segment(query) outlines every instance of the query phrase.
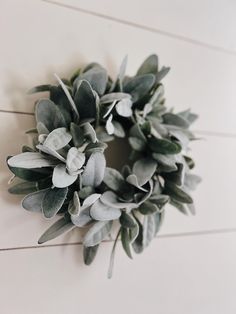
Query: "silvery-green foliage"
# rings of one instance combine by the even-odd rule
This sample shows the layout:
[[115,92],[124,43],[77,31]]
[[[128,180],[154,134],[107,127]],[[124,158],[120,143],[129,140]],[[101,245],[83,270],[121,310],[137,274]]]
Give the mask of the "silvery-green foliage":
[[[197,119],[197,115],[188,110],[176,112],[165,105],[164,87],[161,81],[169,71],[169,67],[160,67],[158,58],[154,53],[143,62],[134,76],[126,76],[127,56],[123,60],[114,80],[110,77],[105,69],[97,63],[91,63],[81,69],[77,69],[70,79],[61,79],[55,73],[56,85],[46,84],[31,89],[30,93],[46,92],[50,95],[36,102],[35,109],[36,127],[27,131],[28,136],[33,136],[33,147],[23,146],[20,154],[7,157],[7,164],[13,175],[21,180],[9,188],[9,193],[26,195],[21,204],[26,210],[40,213],[47,219],[62,215],[39,239],[39,243],[44,243],[74,228],[85,229],[83,257],[86,265],[91,264],[102,241],[111,235],[112,227],[119,227],[112,251],[108,276],[111,277],[116,245],[119,238],[126,254],[132,259],[133,253],[141,253],[157,234],[164,219],[165,206],[168,202],[184,214],[195,214],[195,208],[190,192],[195,189],[201,178],[191,172],[195,163],[189,155],[191,141],[196,139],[189,126]],[[130,156],[121,171],[106,165],[105,151],[110,141],[121,137],[130,147]],[[119,154],[124,155],[122,149]]]

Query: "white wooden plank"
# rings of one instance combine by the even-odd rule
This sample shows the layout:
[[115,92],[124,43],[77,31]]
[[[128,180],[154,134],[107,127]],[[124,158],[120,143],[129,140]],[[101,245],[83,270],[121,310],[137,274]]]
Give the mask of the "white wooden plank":
[[217,235],[156,240],[143,254],[132,261],[126,257],[119,244],[116,256],[114,277],[109,281],[106,277],[111,244],[104,244],[93,265],[89,267],[82,265],[81,247],[75,246],[0,252],[0,271],[1,283],[0,288],[2,313],[13,314],[62,314],[66,313],[75,314],[80,313],[91,314],[95,313],[116,314],[124,312],[137,314],[154,313],[172,314],[176,313],[189,314],[207,314],[211,313],[220,314],[224,313],[235,314],[236,308],[235,292],[236,286],[236,273],[235,269],[236,257],[236,240],[233,234],[229,235]]
[[[236,218],[234,196],[234,191],[236,184],[236,179],[232,171],[235,160],[236,148],[236,140],[231,138],[209,137],[204,140],[192,143],[193,150],[192,155],[195,156],[197,167],[195,172],[202,176],[203,181],[195,193],[194,196],[196,202],[197,216],[184,216],[175,209],[170,207],[166,208],[166,218],[160,233],[165,234],[191,232],[206,230],[232,228],[236,228]],[[48,227],[52,222],[44,219],[39,215],[30,213],[22,209],[20,203],[21,197],[9,195],[7,191],[10,174],[5,162],[6,156],[13,154],[19,153],[22,144],[27,142],[27,137],[24,133],[24,130],[34,125],[32,116],[26,115],[4,113],[0,113],[0,132],[5,135],[0,137],[0,145],[1,149],[0,158],[0,170],[1,174],[0,185],[1,211],[0,228],[1,232],[0,243],[0,248],[5,248],[21,246],[35,246],[39,237]],[[49,243],[60,243],[75,242],[80,241],[81,237],[76,229],[75,231],[55,240]],[[112,150],[109,159],[113,161],[118,150]],[[214,158],[211,157],[214,152]]]
[[236,133],[234,117],[236,97],[235,83],[236,79],[236,60],[234,56],[227,56],[223,53],[217,52],[172,38],[167,37],[92,16],[44,2],[35,2],[24,0],[20,2],[10,1],[1,1],[0,8],[1,57],[0,64],[0,109],[6,110],[33,111],[33,99],[23,97],[24,92],[33,85],[53,81],[53,73],[57,72],[60,76],[65,76],[71,72],[73,68],[90,61],[96,60],[109,68],[114,76],[122,57],[128,53],[130,58],[128,72],[133,73],[145,57],[150,53],[157,52],[161,58],[161,62],[172,67],[172,71],[165,81],[168,104],[180,110],[190,106],[201,115],[201,119],[196,123],[195,128],[202,130],[232,133]]
[[236,5],[235,1],[227,0],[202,0],[198,1],[190,0],[148,0],[146,1],[142,0],[138,1],[132,0],[124,0],[112,2],[108,0],[97,1],[93,0],[88,1],[84,0],[57,0],[52,2],[54,2],[72,6],[80,9],[84,9],[95,13],[100,14],[143,26],[149,27],[155,30],[166,33],[171,36],[179,36],[186,40],[193,40],[203,44],[210,45],[215,48],[219,48],[236,53],[236,24],[235,19]]

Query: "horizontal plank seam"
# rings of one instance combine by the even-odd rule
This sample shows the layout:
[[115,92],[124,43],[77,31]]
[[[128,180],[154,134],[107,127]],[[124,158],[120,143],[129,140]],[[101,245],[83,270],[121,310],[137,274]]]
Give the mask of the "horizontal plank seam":
[[207,42],[204,42],[180,35],[175,34],[167,31],[162,30],[142,24],[125,20],[112,16],[85,9],[62,3],[59,3],[55,1],[47,0],[40,0],[43,2],[54,5],[73,10],[89,15],[108,20],[121,24],[144,30],[153,33],[157,34],[189,43],[195,45],[196,45],[215,51],[219,52],[236,56],[236,51],[227,49],[223,47],[206,43]]
[[[228,138],[236,138],[236,134],[232,133],[223,132],[209,131],[199,130],[195,129],[191,130],[197,134],[209,136],[223,137]],[[34,116],[34,113],[27,112],[15,111],[0,109],[0,113],[4,113],[15,114],[27,115]]]
[[[225,229],[221,229],[207,230],[191,232],[165,234],[156,236],[156,239],[162,239],[177,238],[181,237],[202,236],[208,235],[225,234],[234,233],[236,232],[236,228],[229,228]],[[72,243],[66,243],[54,244],[31,246],[14,247],[6,248],[2,248],[1,247],[0,252],[11,251],[21,250],[36,249],[40,249],[54,247],[73,246],[82,245],[82,242],[74,242]],[[105,240],[104,239],[103,243],[109,243],[114,241],[113,239]]]

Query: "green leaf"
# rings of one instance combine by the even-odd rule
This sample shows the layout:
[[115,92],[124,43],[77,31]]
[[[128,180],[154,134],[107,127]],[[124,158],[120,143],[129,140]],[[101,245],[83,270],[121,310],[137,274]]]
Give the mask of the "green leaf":
[[184,203],[189,204],[193,203],[193,200],[190,195],[189,195],[183,190],[176,186],[174,183],[166,181],[165,184],[165,190],[166,194],[167,194],[175,201]]
[[146,142],[136,137],[129,137],[128,140],[131,147],[136,151],[140,152],[145,150],[146,146]]
[[49,133],[49,134],[43,144],[44,146],[56,151],[59,150],[64,147],[71,141],[72,137],[70,133],[68,132],[66,128],[58,128]]
[[90,85],[87,81],[83,80],[79,81],[77,87],[74,99],[81,120],[91,119],[95,119],[96,117],[96,100],[92,89]]
[[142,130],[141,129],[140,125],[137,122],[130,130],[130,137],[134,137],[138,138],[144,142],[147,142],[147,140]]
[[51,90],[52,85],[46,84],[45,85],[41,85],[34,87],[28,91],[28,94],[31,94],[41,92],[47,92]]
[[158,233],[163,222],[164,216],[164,211],[160,212],[157,212],[153,214],[155,222],[155,237],[157,233]]
[[54,223],[50,228],[45,231],[38,241],[38,244],[42,244],[59,236],[71,230],[75,227],[71,221],[69,217],[63,217]]
[[131,99],[127,98],[125,99],[124,99],[118,102],[115,107],[118,114],[119,115],[123,117],[131,117],[133,113],[132,108],[131,110],[132,104],[132,103]]
[[57,163],[57,161],[46,159],[42,154],[35,152],[26,152],[18,155],[16,155],[8,159],[8,164],[10,167],[19,168],[33,169],[35,168],[50,167],[55,166]]
[[81,188],[79,191],[79,197],[82,199],[84,199],[91,195],[93,192],[94,194],[94,188],[89,186],[88,186]]
[[[138,234],[132,244],[132,246],[135,252],[136,253],[138,254],[142,252],[144,248],[143,247],[143,229],[142,225],[139,220],[135,217],[136,220],[138,225]],[[131,230],[133,230],[132,228]]]
[[93,143],[94,143],[98,141],[97,137],[96,132],[92,126],[89,122],[87,122],[82,125],[84,137],[86,138]]
[[[15,167],[11,167],[8,163],[8,166],[11,172],[16,176],[24,180],[32,182],[38,181],[44,178],[49,175],[50,175],[50,169],[28,169]],[[6,159],[8,160],[10,157]]]
[[70,202],[69,204],[68,211],[70,215],[79,215],[81,207],[78,192],[75,191],[73,197],[73,198]]
[[40,191],[34,192],[24,197],[24,198],[22,201],[22,207],[27,210],[29,211],[36,212],[42,212],[42,202],[46,194],[49,190],[50,189],[45,189]]
[[105,221],[115,220],[119,218],[121,214],[121,210],[117,208],[114,208],[109,205],[104,204],[101,200],[98,200],[91,206],[90,213],[91,216],[94,220]]
[[132,171],[136,176],[138,180],[138,184],[141,186],[142,186],[148,182],[151,179],[155,172],[157,167],[157,162],[154,160],[150,158],[142,158],[134,163]]
[[78,147],[82,146],[83,143],[85,138],[84,135],[84,133],[81,127],[72,122],[70,125],[70,132],[72,136],[74,144],[74,146],[78,148]]
[[74,101],[69,91],[66,86],[63,82],[57,75],[58,74],[54,74],[56,78],[64,92],[67,97],[68,100],[70,104],[72,109],[75,113],[77,117],[78,118],[79,118],[79,114]]
[[99,244],[91,247],[88,247],[84,246],[83,249],[83,255],[84,263],[87,265],[91,265],[94,260],[96,256],[99,246]]
[[129,99],[132,97],[127,93],[122,93],[119,92],[115,93],[110,93],[105,95],[101,97],[100,102],[101,104],[112,103],[115,101],[120,101],[124,99]]
[[140,67],[137,72],[137,75],[142,75],[151,73],[152,74],[156,75],[158,71],[158,56],[154,54],[152,54],[146,59],[145,60]]
[[[64,163],[65,161],[64,157],[63,157],[56,151],[46,146],[39,144],[35,147],[39,150],[44,153],[56,158]],[[54,161],[55,166],[59,161]]]
[[65,188],[54,188],[47,191],[42,201],[42,210],[45,217],[46,218],[51,218],[55,216],[61,208],[66,198],[68,192],[68,188],[67,187]]
[[158,208],[157,205],[156,205],[150,201],[146,201],[139,206],[139,211],[144,215],[148,215],[156,212],[157,210],[158,212]]
[[126,179],[127,182],[132,185],[141,190],[145,192],[147,192],[147,190],[141,186],[139,184],[137,176],[134,174],[130,174],[132,175],[129,175]]
[[95,187],[100,185],[104,177],[106,161],[104,156],[105,155],[99,152],[96,152],[91,155],[88,160],[83,173],[82,176],[82,182],[83,186],[91,186]]
[[143,228],[143,247],[146,248],[150,243],[155,236],[156,232],[156,223],[154,215],[150,214],[152,215],[147,215],[144,217]]
[[54,169],[52,179],[53,185],[58,188],[64,188],[71,185],[72,184],[77,180],[78,176],[79,175],[72,175],[68,174],[66,170],[66,166],[63,164],[58,164]]
[[108,134],[111,135],[114,133],[114,126],[112,122],[113,116],[114,115],[110,114],[106,122],[106,123],[105,127]]
[[195,190],[197,186],[201,181],[201,178],[198,176],[194,174],[186,173],[185,176],[184,183],[185,187],[186,187],[191,190]]
[[132,259],[132,257],[130,245],[130,239],[129,232],[127,228],[121,228],[121,240],[123,248],[126,253],[128,257]]
[[108,270],[108,275],[107,273],[108,279],[112,278],[113,271],[114,265],[114,263],[115,251],[118,240],[121,230],[121,228],[120,228],[115,239],[112,249],[110,257],[109,267]]
[[122,227],[131,229],[136,227],[137,224],[136,221],[132,215],[127,213],[124,211],[123,210],[119,220]]
[[167,75],[170,70],[170,67],[162,67],[160,71],[157,73],[156,78],[156,83],[158,83]]
[[114,135],[118,137],[123,138],[125,137],[125,131],[123,127],[119,122],[115,121],[111,122],[113,123],[114,129]]
[[103,180],[106,185],[111,189],[115,191],[117,191],[121,190],[125,182],[124,183],[124,179],[120,172],[115,169],[107,167],[106,166],[104,178]]
[[184,203],[183,205],[182,203],[177,201],[173,199],[171,199],[170,204],[179,210],[182,214],[187,215],[188,215],[187,209]]
[[152,195],[149,200],[156,205],[159,209],[163,209],[162,208],[165,204],[169,202],[169,198],[170,199],[168,195],[163,194],[159,194],[159,195],[152,194]]
[[68,170],[69,174],[74,175],[78,174],[80,169],[84,165],[85,161],[85,154],[78,151],[78,149],[74,147],[72,147],[68,152],[66,162],[66,166]]
[[84,208],[86,209],[81,210],[78,215],[71,215],[71,220],[74,225],[78,227],[84,227],[88,225],[92,220],[91,216],[90,215],[90,208]]
[[155,76],[152,74],[147,74],[143,75],[137,76],[131,79],[128,83],[124,85],[124,92],[132,95],[132,98],[133,102],[136,102],[141,99],[148,94],[154,85],[155,81]]
[[162,117],[163,119],[165,124],[168,124],[176,126],[183,128],[188,128],[190,125],[187,120],[180,116],[176,114],[170,113],[165,113]]
[[78,80],[85,80],[89,82],[91,86],[99,95],[103,95],[105,91],[108,79],[107,72],[104,68],[100,67],[94,67],[83,73],[75,80],[74,84],[75,86],[78,82]]
[[37,182],[24,182],[16,184],[8,189],[8,192],[12,194],[28,194],[34,192],[38,190],[38,186]]
[[191,124],[197,120],[198,116],[199,115],[190,112],[190,109],[183,111],[178,113],[178,115],[185,119],[186,120]]
[[94,246],[98,244],[104,240],[107,237],[111,230],[112,225],[112,221],[99,221],[95,223],[94,224],[90,229],[89,229],[84,238],[83,243],[86,247]]
[[153,152],[152,157],[159,162],[157,163],[160,164],[165,172],[169,172],[176,171],[177,169],[175,156],[173,155],[154,153]]
[[182,186],[184,182],[185,178],[185,168],[183,164],[181,163],[176,163],[177,167],[177,170],[172,172],[163,174],[164,179],[170,181],[175,184],[179,186]]
[[119,209],[123,209],[127,208],[131,209],[132,208],[136,208],[138,205],[136,203],[122,202],[119,201],[117,196],[114,192],[110,191],[105,191],[101,196],[100,201],[108,206]]
[[148,142],[149,147],[153,152],[163,154],[177,154],[181,152],[181,146],[178,144],[169,140],[163,139],[151,138]]
[[45,126],[49,131],[53,131],[54,129],[62,127],[66,127],[66,123],[64,118],[62,114],[55,104],[50,100],[48,99],[42,99],[37,102],[35,110],[36,120],[38,122],[40,122],[45,125]]

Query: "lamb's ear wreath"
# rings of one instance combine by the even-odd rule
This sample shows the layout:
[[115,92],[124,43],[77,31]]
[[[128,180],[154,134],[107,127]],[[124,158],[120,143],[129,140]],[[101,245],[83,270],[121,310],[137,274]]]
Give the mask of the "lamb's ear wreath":
[[[195,138],[189,127],[198,117],[189,110],[176,113],[166,108],[162,80],[169,71],[167,67],[159,68],[157,55],[151,55],[143,63],[134,76],[125,76],[127,57],[123,60],[117,77],[112,81],[105,68],[96,63],[88,64],[84,69],[76,71],[70,79],[61,79],[55,74],[57,85],[42,85],[32,89],[30,93],[48,92],[49,96],[38,101],[35,106],[36,129],[26,131],[33,135],[33,147],[23,146],[21,154],[8,158],[7,162],[12,174],[22,180],[8,189],[12,194],[27,194],[22,201],[22,206],[29,211],[42,213],[46,219],[52,219],[56,214],[60,217],[40,238],[37,243],[41,244],[75,228],[86,228],[87,230],[83,239],[85,265],[91,264],[102,241],[113,234],[113,224],[117,234],[111,255],[110,276],[114,257],[115,246],[119,237],[126,253],[131,259],[133,251],[140,254],[156,235],[163,221],[165,204],[169,203],[185,214],[195,212],[192,198],[189,193],[201,179],[192,173],[194,163],[189,154],[189,142]],[[118,136],[129,142],[132,152],[129,160],[120,171],[106,166],[104,152],[110,142]]]

